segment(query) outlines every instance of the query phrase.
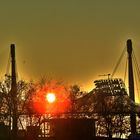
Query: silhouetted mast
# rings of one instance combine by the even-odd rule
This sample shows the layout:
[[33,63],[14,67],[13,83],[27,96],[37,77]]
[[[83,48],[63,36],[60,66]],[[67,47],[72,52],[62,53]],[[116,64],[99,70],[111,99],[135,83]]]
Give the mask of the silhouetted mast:
[[12,77],[11,86],[11,93],[12,107],[13,116],[12,117],[12,131],[13,129],[12,134],[13,137],[11,138],[16,139],[17,137],[17,129],[18,131],[17,122],[17,89],[16,74],[16,70],[15,55],[15,45],[13,44],[11,44],[11,79]]
[[[129,89],[129,93],[130,99],[134,101],[135,102],[134,87],[134,80],[133,73],[132,58],[132,50],[133,52],[132,46],[132,42],[129,38],[129,40],[127,40],[127,45],[128,59],[128,75]],[[136,116],[135,112],[131,107],[130,122],[131,128],[131,132],[132,134],[136,134]]]

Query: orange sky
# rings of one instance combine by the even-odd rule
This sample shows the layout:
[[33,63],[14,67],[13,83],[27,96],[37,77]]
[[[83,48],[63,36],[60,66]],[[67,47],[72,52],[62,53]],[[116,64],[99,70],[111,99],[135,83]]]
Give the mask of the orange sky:
[[[47,76],[48,78],[61,79],[67,82],[79,84],[84,90],[88,90],[94,88],[93,81],[100,78],[99,75],[104,74],[112,73],[113,70],[121,54],[123,49],[126,45],[126,39],[131,38],[135,49],[135,53],[139,63],[140,57],[140,32],[139,28],[140,22],[140,1],[136,0],[119,0],[115,1],[109,0],[104,1],[102,0],[65,0],[41,1],[37,0],[23,1],[13,0],[12,2],[4,1],[0,2],[0,68],[0,76],[2,77],[6,72],[6,68],[8,63],[9,47],[11,43],[16,43],[17,65],[19,77],[23,79],[31,79],[36,80],[43,76]],[[122,64],[119,68],[115,76],[124,78],[125,57]]]

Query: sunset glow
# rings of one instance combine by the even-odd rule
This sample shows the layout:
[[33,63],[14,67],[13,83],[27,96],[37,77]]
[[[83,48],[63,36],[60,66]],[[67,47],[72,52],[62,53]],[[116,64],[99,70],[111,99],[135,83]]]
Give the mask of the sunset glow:
[[54,93],[48,93],[46,96],[47,101],[50,103],[54,103],[56,99],[56,97]]
[[37,89],[35,93],[32,98],[33,103],[32,103],[34,111],[40,113],[50,113],[57,114],[67,112],[70,110],[71,106],[71,102],[69,98],[69,94],[70,94],[68,90],[67,91],[68,87],[67,86],[63,84],[59,84],[55,81],[50,81],[50,82],[46,84],[45,83],[43,87],[37,86],[36,85]]

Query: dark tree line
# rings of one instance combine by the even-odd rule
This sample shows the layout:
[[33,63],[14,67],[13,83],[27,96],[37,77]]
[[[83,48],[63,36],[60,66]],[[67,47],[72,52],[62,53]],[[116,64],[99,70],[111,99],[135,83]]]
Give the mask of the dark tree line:
[[[28,82],[21,80],[17,82],[17,99],[18,121],[18,127],[25,129],[24,123],[26,122],[26,125],[33,125],[33,126],[41,124],[43,113],[38,111],[34,109],[34,104],[35,100],[40,100],[37,98],[44,95],[44,91],[48,91],[50,87],[55,91],[59,90],[60,94],[62,92],[67,95],[62,96],[69,100],[70,105],[66,111],[73,113],[85,113],[84,117],[92,118],[96,120],[96,136],[106,136],[110,137],[114,136],[118,137],[127,136],[130,134],[130,118],[128,113],[132,105],[135,107],[131,101],[126,93],[126,90],[122,88],[121,92],[116,92],[122,94],[109,94],[115,91],[111,86],[111,90],[105,87],[107,89],[97,87],[92,91],[88,93],[81,91],[80,86],[76,85],[67,85],[62,81],[56,81],[43,79],[38,83]],[[11,78],[6,76],[4,81],[0,81],[0,122],[3,122],[11,127],[11,122],[13,110],[12,103],[11,92],[10,94],[11,88]],[[49,113],[48,118],[51,117]],[[42,94],[39,94],[41,90]]]

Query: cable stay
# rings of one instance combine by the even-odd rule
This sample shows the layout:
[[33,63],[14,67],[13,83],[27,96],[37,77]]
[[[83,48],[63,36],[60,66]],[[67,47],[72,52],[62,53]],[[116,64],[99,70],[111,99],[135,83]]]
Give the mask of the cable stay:
[[6,71],[5,76],[8,77],[10,76],[10,69],[11,57],[10,59],[11,55],[10,57],[10,52],[9,52],[7,65],[6,67]]
[[140,101],[139,91],[138,84],[137,74],[136,69],[134,69],[134,73],[135,85],[135,92],[136,90],[135,94],[136,92],[136,97],[138,97],[138,101]]
[[124,76],[124,84],[126,81],[126,77],[128,64],[128,59],[126,59],[125,67]]
[[[133,66],[134,71],[135,83],[135,89],[136,87],[135,91],[137,91],[136,94],[137,92],[137,97],[140,102],[140,98],[139,91],[140,90],[138,84],[139,86],[140,80],[140,69],[135,55],[134,50],[133,48],[132,55],[132,60],[134,67]],[[111,75],[111,78],[113,78],[121,62],[123,58],[125,53],[126,53],[126,46],[123,50],[121,55],[113,71]],[[126,58],[125,66],[124,73],[124,80],[123,78],[124,82],[125,83],[126,83],[126,79],[128,71],[127,69],[128,65],[128,58]]]
[[112,73],[111,78],[113,78],[118,68],[118,67],[120,64],[124,55],[126,51],[126,46],[123,50],[121,55]]
[[139,65],[138,65],[136,57],[134,51],[132,54],[132,58],[134,62],[137,74],[139,82],[140,82],[140,72]]
[[140,102],[140,98],[139,91],[140,90],[138,85],[140,84],[140,71],[137,61],[134,51],[133,51],[132,55],[132,59],[134,63],[134,73],[135,85],[135,89],[137,96],[137,97]]
[[[6,78],[10,77],[9,78],[11,77],[10,69],[11,71],[11,55],[9,51],[7,66],[6,67],[5,79]],[[16,76],[17,79],[20,79],[18,78],[19,76],[17,69],[17,63],[15,62]]]

